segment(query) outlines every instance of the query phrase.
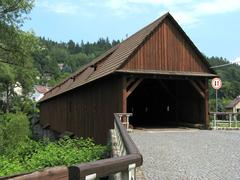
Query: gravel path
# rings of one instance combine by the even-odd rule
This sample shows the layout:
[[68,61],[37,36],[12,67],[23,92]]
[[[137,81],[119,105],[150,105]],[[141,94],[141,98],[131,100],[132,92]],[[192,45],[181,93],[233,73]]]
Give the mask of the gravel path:
[[233,180],[237,179],[240,180],[240,131],[219,131],[197,130],[185,130],[181,131],[177,130],[170,130],[166,131],[160,130],[149,130],[145,131],[136,130],[130,134],[143,156],[144,161],[143,168],[146,179],[153,180],[173,180],[177,179],[190,180],[195,179],[224,180]]

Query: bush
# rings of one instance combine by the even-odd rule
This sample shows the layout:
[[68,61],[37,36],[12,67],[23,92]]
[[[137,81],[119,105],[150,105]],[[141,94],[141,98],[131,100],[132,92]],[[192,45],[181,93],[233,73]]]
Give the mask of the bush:
[[0,176],[7,176],[22,173],[30,172],[42,169],[48,167],[63,165],[69,166],[73,164],[81,163],[85,162],[94,161],[102,158],[107,152],[107,148],[104,146],[94,144],[93,140],[80,138],[72,139],[68,137],[61,138],[60,140],[52,142],[48,139],[44,139],[37,141],[30,139],[30,135],[29,122],[26,115],[22,113],[18,113],[14,114],[11,113],[0,116]]
[[107,148],[104,146],[94,144],[93,140],[89,139],[81,139],[83,138],[72,139],[68,137],[64,137],[58,141],[52,142],[47,139],[40,141],[36,141],[29,139],[25,142],[21,143],[15,151],[9,155],[4,155],[0,156],[0,176],[6,176],[21,173],[29,172],[39,170],[48,167],[63,165],[69,166],[73,164],[81,163],[85,162],[94,161],[103,158],[107,151]]
[[12,153],[13,153],[16,148],[28,138],[30,134],[29,123],[27,116],[22,113],[18,113],[14,114],[11,113],[7,114],[0,116],[0,154],[7,153],[5,152]]

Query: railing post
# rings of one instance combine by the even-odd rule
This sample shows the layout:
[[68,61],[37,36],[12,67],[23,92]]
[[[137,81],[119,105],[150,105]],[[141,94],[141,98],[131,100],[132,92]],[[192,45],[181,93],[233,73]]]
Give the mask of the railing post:
[[229,114],[229,126],[231,129],[232,116],[232,114]]
[[214,112],[214,129],[218,128],[216,126],[216,114]]
[[123,115],[122,114],[118,114],[120,120],[122,123],[122,117]]
[[122,172],[122,177],[121,175],[122,178],[120,179],[125,180],[136,180],[136,164],[130,164],[127,171]]
[[136,178],[136,164],[130,164],[129,167],[129,180],[135,180]]
[[127,129],[128,131],[129,129],[129,119],[130,115],[128,113],[126,116]]
[[85,180],[95,180],[96,178],[96,174],[89,174],[91,175],[87,175],[85,178]]
[[237,125],[237,114],[234,114],[235,127],[235,128],[239,127]]

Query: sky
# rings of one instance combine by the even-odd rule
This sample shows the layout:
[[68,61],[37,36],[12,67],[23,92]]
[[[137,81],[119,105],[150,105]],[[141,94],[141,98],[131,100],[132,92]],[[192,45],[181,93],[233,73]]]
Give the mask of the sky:
[[33,31],[38,36],[42,36],[59,42],[61,41],[66,42],[71,39],[76,42],[87,41],[92,42],[96,41],[101,37],[105,38],[107,37],[111,40],[121,40],[131,35],[161,16],[166,12],[170,12],[193,42],[199,49],[203,53],[208,56],[217,56],[226,58],[231,61],[235,60],[240,57],[240,0],[153,0],[36,0],[35,6],[29,16],[31,19],[25,22],[23,29],[27,31]]

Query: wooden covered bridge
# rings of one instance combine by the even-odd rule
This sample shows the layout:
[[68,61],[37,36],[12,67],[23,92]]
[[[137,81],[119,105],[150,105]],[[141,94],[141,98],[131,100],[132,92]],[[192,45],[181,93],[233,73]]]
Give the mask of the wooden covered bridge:
[[50,124],[50,129],[60,132],[70,131],[78,136],[87,137],[93,137],[97,143],[105,143],[109,130],[113,128],[113,113],[120,112],[129,112],[134,114],[130,122],[134,126],[163,126],[185,124],[201,124],[207,127],[209,126],[208,111],[208,79],[217,75],[210,67],[205,58],[170,14],[168,13],[158,19],[119,44],[106,52],[85,66],[65,80],[50,90],[40,101],[40,121],[42,125]]

